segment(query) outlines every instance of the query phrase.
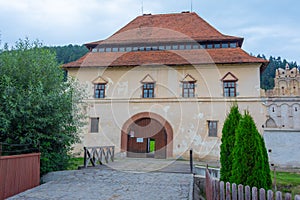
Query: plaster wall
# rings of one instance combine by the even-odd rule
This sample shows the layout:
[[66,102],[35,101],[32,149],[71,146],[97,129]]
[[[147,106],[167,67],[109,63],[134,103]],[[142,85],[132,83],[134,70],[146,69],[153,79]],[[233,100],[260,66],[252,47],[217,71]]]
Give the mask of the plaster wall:
[[300,133],[300,129],[296,130],[288,129],[268,129],[264,130],[264,139],[266,144],[266,148],[271,150],[271,152],[269,152],[269,160],[271,164],[273,164],[278,167],[286,167],[290,168],[299,167],[300,165],[300,159],[299,161],[300,155],[299,149]]

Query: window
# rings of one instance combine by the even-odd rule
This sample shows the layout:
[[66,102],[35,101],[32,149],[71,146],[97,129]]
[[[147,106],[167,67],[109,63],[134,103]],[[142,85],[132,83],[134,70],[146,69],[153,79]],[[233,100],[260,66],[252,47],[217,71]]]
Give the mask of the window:
[[208,133],[209,137],[217,137],[217,129],[218,121],[208,121]]
[[143,83],[143,98],[154,98],[154,83]]
[[238,79],[235,75],[230,72],[229,72],[221,79],[223,83],[223,93],[224,97],[235,97],[237,96],[237,92],[236,85],[237,87],[236,81],[237,83]]
[[165,46],[159,46],[159,50],[165,50]]
[[220,48],[222,46],[218,43],[216,43],[215,45],[214,43],[214,48]]
[[230,48],[236,48],[237,47],[237,43],[236,42],[232,42],[231,44],[230,42]]
[[235,97],[236,95],[236,82],[234,81],[225,81],[224,83],[223,81],[224,95],[226,97]]
[[229,46],[229,44],[227,43],[222,43],[222,48],[228,48]]
[[105,98],[105,88],[106,84],[102,83],[98,83],[100,84],[95,84],[95,95],[94,93],[95,98]]
[[182,96],[185,97],[194,97],[195,95],[195,82],[183,82],[183,87]]
[[212,49],[213,48],[213,44],[207,44],[207,49]]
[[98,133],[99,131],[99,118],[91,118],[90,123],[91,127],[90,128],[90,132],[93,133]]
[[193,45],[193,49],[199,49],[201,47],[198,45]]

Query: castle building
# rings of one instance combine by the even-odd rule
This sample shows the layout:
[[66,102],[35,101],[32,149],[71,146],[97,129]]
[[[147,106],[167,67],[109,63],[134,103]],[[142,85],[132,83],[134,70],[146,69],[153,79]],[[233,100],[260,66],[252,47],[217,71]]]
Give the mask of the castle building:
[[248,109],[262,133],[262,124],[266,121],[265,108],[261,101],[260,90],[260,74],[266,67],[269,61],[251,56],[242,49],[243,38],[225,35],[221,33],[195,13],[184,12],[173,14],[161,14],[155,15],[147,14],[137,17],[107,39],[89,43],[85,46],[90,50],[86,55],[76,61],[64,65],[64,69],[68,72],[69,76],[76,77],[88,92],[85,109],[87,116],[87,124],[83,138],[82,146],[115,146],[117,154],[130,157],[176,158],[188,156],[188,152],[192,148],[196,159],[219,160],[219,155],[223,124],[232,104],[237,102],[241,110]]
[[266,146],[269,150],[270,161],[274,166],[285,167],[299,167],[300,163],[299,159],[300,153],[298,150],[298,142],[300,139],[300,79],[299,69],[295,67],[291,69],[287,64],[285,69],[277,68],[274,80],[275,86],[273,89],[266,92],[266,97],[262,98],[266,107],[266,114],[267,120],[264,126],[264,137],[266,144]]

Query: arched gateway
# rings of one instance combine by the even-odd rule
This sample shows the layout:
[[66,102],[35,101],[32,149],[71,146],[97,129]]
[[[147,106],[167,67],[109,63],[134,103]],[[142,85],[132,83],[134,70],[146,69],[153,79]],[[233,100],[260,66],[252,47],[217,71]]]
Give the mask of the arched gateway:
[[164,118],[157,114],[149,112],[145,112],[134,115],[126,121],[122,128],[121,137],[121,152],[127,152],[127,157],[147,157],[162,158],[162,159],[173,156],[173,131],[171,125]]

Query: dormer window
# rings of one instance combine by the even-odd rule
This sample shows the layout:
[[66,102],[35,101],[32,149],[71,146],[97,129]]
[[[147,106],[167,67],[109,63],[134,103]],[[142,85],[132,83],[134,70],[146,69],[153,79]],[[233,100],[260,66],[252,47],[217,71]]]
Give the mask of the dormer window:
[[226,97],[236,97],[237,95],[236,82],[239,80],[230,72],[228,72],[221,80],[223,83],[223,96]]
[[141,82],[142,84],[142,98],[154,98],[155,96],[155,82],[153,78],[148,74],[149,75],[147,75],[143,78]]
[[105,93],[107,81],[103,78],[100,76],[93,81],[94,87],[94,98],[100,99],[101,98],[105,98]]
[[195,97],[195,87],[196,79],[195,79],[190,75],[188,73],[182,81],[181,80],[182,84],[182,97],[188,98]]

